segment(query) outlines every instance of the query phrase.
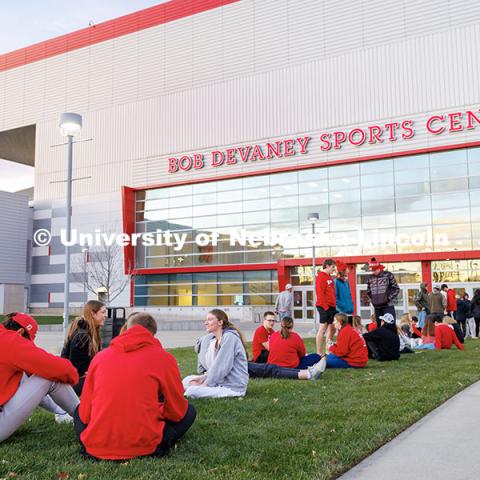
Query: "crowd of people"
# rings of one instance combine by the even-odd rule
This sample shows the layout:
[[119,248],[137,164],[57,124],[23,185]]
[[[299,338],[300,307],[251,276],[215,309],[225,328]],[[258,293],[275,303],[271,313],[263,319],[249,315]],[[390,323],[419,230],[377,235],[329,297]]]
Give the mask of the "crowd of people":
[[405,313],[397,324],[394,304],[399,288],[393,275],[374,259],[368,264],[371,271],[367,291],[373,310],[370,322],[366,325],[355,315],[348,279],[348,265],[327,258],[316,278],[316,303],[320,324],[316,340],[316,351],[308,353],[302,337],[295,331],[291,310],[291,285],[287,285],[276,304],[277,312],[265,311],[262,325],[255,329],[250,356],[241,332],[221,309],[211,309],[205,320],[206,334],[196,342],[197,372],[182,379],[176,360],[156,339],[157,323],[147,312],[131,313],[119,336],[115,337],[108,348],[101,350],[100,329],[105,320],[105,305],[97,301],[88,301],[81,317],[72,322],[60,357],[48,353],[34,345],[38,327],[33,317],[22,313],[11,313],[0,327],[0,441],[7,439],[27,420],[37,406],[53,412],[58,423],[71,421],[84,455],[98,459],[123,460],[141,456],[161,456],[166,454],[195,422],[196,410],[186,399],[245,397],[250,378],[279,378],[299,380],[320,380],[325,369],[365,368],[371,358],[382,362],[398,360],[401,354],[433,349],[449,349],[454,345],[462,351],[467,320],[473,315],[477,338],[480,324],[480,291],[473,300],[453,297],[447,287],[428,293],[425,285],[421,285],[415,300],[418,310],[418,318]]

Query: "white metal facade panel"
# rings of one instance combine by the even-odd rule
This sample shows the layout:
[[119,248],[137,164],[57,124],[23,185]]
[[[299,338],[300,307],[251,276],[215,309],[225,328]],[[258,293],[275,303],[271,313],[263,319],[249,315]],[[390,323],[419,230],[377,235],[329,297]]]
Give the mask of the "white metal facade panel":
[[24,284],[26,277],[26,269],[27,237],[29,232],[29,228],[31,211],[28,206],[28,196],[16,193],[11,193],[0,191],[0,223],[4,228],[0,228],[0,284]]

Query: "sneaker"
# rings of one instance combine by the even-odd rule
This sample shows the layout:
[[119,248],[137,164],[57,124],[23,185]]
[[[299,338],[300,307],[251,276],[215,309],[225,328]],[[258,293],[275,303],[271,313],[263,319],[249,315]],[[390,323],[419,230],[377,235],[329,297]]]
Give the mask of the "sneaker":
[[73,423],[73,418],[66,412],[62,414],[55,414],[55,422],[58,424],[64,424]]
[[323,356],[321,360],[312,366],[311,367],[307,367],[307,369],[311,375],[310,380],[318,380],[320,379],[322,374],[325,370],[327,365],[326,356]]

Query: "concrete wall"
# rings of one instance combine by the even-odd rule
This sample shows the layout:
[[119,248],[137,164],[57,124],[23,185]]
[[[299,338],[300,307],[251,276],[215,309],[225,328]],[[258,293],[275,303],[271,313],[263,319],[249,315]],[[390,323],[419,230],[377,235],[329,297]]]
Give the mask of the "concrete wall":
[[5,314],[13,312],[22,312],[26,310],[24,298],[24,284],[2,284],[0,287],[0,314]]

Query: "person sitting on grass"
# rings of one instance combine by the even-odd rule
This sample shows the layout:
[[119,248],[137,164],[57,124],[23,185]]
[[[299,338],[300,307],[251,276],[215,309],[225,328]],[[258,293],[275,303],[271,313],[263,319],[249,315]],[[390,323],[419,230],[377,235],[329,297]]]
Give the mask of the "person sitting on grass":
[[76,434],[82,446],[82,453],[98,459],[123,460],[141,456],[161,456],[166,454],[193,424],[196,414],[195,410],[185,399],[178,365],[174,357],[163,349],[162,345],[154,336],[157,330],[156,322],[150,314],[142,312],[128,318],[126,331],[113,339],[109,347],[99,352],[91,362],[84,386],[80,405],[74,413],[74,425]]
[[412,319],[410,325],[410,329],[411,337],[414,339],[421,339],[422,335],[419,324],[419,320],[417,316],[412,316]]
[[254,378],[264,378],[268,377],[307,380],[311,379],[315,380],[319,379],[326,366],[326,361],[321,362],[322,357],[316,353],[307,355],[305,345],[302,339],[297,333],[292,331],[294,324],[292,317],[284,317],[281,321],[281,330],[272,334],[269,341],[270,352],[266,364],[261,364],[249,362],[248,367],[249,375]]
[[275,315],[272,311],[268,311],[264,313],[264,317],[263,324],[255,330],[252,342],[252,346],[253,362],[260,363],[266,363],[268,358],[269,352],[269,340],[270,336],[275,332],[273,328],[275,321]]
[[219,309],[214,309],[207,313],[205,324],[208,334],[198,340],[196,348],[198,355],[197,371],[201,375],[189,375],[183,381],[185,396],[193,398],[209,398],[242,397],[246,394],[248,382],[248,367],[247,352],[241,332],[230,322],[226,313]]
[[71,385],[78,383],[78,375],[76,370],[69,361],[48,353],[36,346],[34,342],[38,328],[37,322],[30,316],[23,313],[14,313],[7,315],[6,321],[0,325],[0,442],[10,437],[30,416],[36,407],[40,406],[56,414],[57,423],[63,423],[65,415],[72,415],[79,402],[78,398]]
[[459,324],[456,320],[449,316],[444,316],[443,319],[443,323],[450,326],[454,331],[456,336],[461,344],[464,344],[464,337],[463,332]]
[[[362,335],[367,332],[367,330],[363,324],[361,317],[357,315],[354,315],[352,318],[352,325],[355,330]],[[376,321],[375,324],[376,326]]]
[[336,343],[329,348],[329,352],[326,357],[326,368],[361,368],[366,366],[368,362],[368,349],[365,341],[361,334],[349,324],[347,315],[342,313],[337,313],[334,317],[334,325],[339,332]]
[[402,323],[398,328],[398,334],[400,342],[400,354],[410,353],[414,353],[413,349],[416,345],[416,341],[411,337],[410,329],[410,325],[407,323]]
[[[415,349],[420,350],[435,350],[435,330],[434,319],[437,314],[429,314],[425,319],[424,325],[421,332],[422,334],[420,342],[422,342],[415,347]],[[440,314],[440,318],[442,317]]]
[[372,331],[378,328],[377,320],[375,314],[371,314],[370,318],[370,322],[367,326],[368,333],[369,332],[373,332]]
[[440,315],[436,315],[434,319],[435,329],[435,349],[439,350],[444,349],[450,349],[454,343],[459,350],[464,350],[464,347],[457,337],[454,330],[451,325],[444,323],[444,318]]
[[385,313],[383,316],[379,317],[381,321],[381,327],[374,330],[363,335],[364,338],[367,344],[369,357],[380,361],[385,361],[398,360],[400,357],[400,341],[398,335],[394,317],[389,313]]
[[106,315],[106,308],[103,303],[95,300],[90,300],[85,305],[83,309],[83,316],[76,319],[71,323],[67,333],[67,337],[60,356],[70,360],[77,370],[80,378],[79,383],[73,387],[77,394],[81,395],[85,377],[92,359],[99,351],[101,347],[100,327],[104,324]]

